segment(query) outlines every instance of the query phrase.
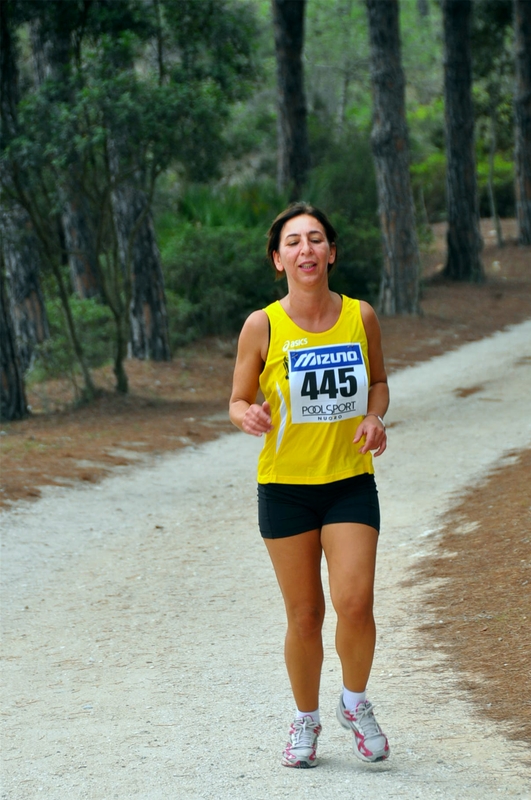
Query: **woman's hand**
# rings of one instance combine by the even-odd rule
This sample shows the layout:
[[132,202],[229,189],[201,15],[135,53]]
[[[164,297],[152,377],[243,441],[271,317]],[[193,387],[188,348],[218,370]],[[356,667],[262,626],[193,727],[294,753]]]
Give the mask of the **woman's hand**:
[[364,454],[370,451],[375,451],[373,455],[376,457],[380,455],[385,451],[387,443],[387,437],[385,427],[375,415],[372,414],[365,417],[357,428],[356,434],[353,440],[354,444],[358,442],[364,437],[366,441],[359,450],[359,454]]
[[256,403],[250,405],[243,417],[241,425],[242,430],[247,433],[258,437],[273,430],[271,422],[271,411],[269,403],[265,402],[260,405]]

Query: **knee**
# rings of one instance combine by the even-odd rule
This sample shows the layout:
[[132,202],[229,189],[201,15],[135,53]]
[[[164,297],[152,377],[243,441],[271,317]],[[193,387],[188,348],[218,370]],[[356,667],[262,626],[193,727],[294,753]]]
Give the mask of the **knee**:
[[306,606],[293,609],[288,616],[288,622],[289,626],[296,634],[300,639],[309,639],[320,634],[322,628],[324,616],[324,610],[316,606]]
[[335,599],[334,605],[337,615],[350,625],[364,625],[371,621],[373,617],[373,592],[361,595],[357,594],[347,594]]

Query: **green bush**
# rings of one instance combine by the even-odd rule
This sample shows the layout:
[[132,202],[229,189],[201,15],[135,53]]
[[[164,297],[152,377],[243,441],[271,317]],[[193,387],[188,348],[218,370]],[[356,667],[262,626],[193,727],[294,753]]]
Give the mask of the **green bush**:
[[[58,377],[68,377],[72,379],[78,372],[78,366],[68,332],[63,309],[58,299],[52,299],[45,302],[51,336],[36,348],[34,360],[28,377],[30,381],[35,382]],[[69,302],[77,332],[89,367],[96,368],[110,361],[113,354],[114,330],[114,322],[110,309],[94,299],[81,299],[72,295]]]
[[377,298],[381,276],[382,260],[381,237],[379,228],[368,223],[364,225],[356,225],[348,222],[337,215],[332,215],[332,221],[338,233],[338,255],[337,266],[330,277],[330,286],[335,291],[374,303]]
[[[500,217],[511,217],[515,215],[514,172],[514,163],[507,160],[497,154],[494,159],[494,189],[497,212]],[[477,163],[477,174],[480,211],[481,216],[488,218],[491,214],[488,189],[489,166],[488,158],[484,157]]]
[[375,175],[368,132],[361,132],[350,126],[339,140],[333,140],[327,130],[314,123],[311,132],[311,146],[313,166],[305,192],[305,198],[322,209],[331,216],[338,215],[343,219],[360,227],[372,229],[377,223],[377,215],[378,201]]
[[[446,157],[444,153],[434,153],[423,161],[411,166],[413,192],[418,203],[421,189],[429,222],[434,222],[446,219]],[[509,217],[514,216],[515,210],[514,187],[514,164],[496,154],[494,162],[494,188],[498,214],[503,217]],[[489,217],[491,212],[488,193],[488,180],[489,170],[488,157],[483,155],[478,158],[476,169],[480,210],[480,216]]]
[[[425,209],[429,222],[433,223],[446,219],[446,157],[444,153],[434,152],[424,160],[411,166],[411,174],[412,188],[415,200],[418,205],[422,196]],[[421,208],[421,214],[425,210]]]
[[262,226],[266,229],[279,210],[288,204],[287,198],[278,192],[274,183],[268,180],[264,180],[259,183],[253,183],[235,186],[224,186],[216,189],[206,185],[190,185],[176,204],[180,220],[209,227],[252,228]]
[[274,276],[265,256],[265,237],[263,228],[211,227],[187,224],[180,226],[161,252],[168,296],[170,300],[168,312],[173,347],[198,336],[230,334],[238,330],[250,312],[271,302],[283,293],[274,281]]
[[200,337],[201,332],[196,319],[198,311],[198,307],[187,299],[180,296],[173,290],[166,288],[165,292],[166,296],[166,304],[170,344],[170,348],[172,352],[177,348],[185,345]]

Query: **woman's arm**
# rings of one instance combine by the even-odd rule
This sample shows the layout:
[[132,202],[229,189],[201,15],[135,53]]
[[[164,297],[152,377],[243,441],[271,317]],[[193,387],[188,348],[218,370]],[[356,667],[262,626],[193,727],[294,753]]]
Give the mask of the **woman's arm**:
[[365,442],[360,449],[360,453],[365,453],[373,449],[375,457],[385,452],[387,439],[385,427],[379,419],[384,417],[389,405],[389,392],[381,342],[381,331],[377,316],[372,307],[367,303],[361,300],[360,308],[368,342],[368,352],[370,375],[370,382],[367,413],[363,421],[359,424],[354,440],[355,444],[365,436]]
[[230,418],[234,425],[249,434],[259,436],[272,430],[269,404],[265,402],[261,405],[255,403],[259,387],[259,378],[266,360],[269,343],[269,322],[265,311],[260,310],[252,313],[245,322],[239,337],[238,350],[234,372],[232,392],[230,400],[229,411]]

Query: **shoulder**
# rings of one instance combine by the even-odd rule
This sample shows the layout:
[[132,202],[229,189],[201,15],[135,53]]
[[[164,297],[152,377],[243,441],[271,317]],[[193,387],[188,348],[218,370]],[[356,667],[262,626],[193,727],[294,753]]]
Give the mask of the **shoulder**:
[[374,309],[368,302],[361,300],[359,302],[360,307],[360,311],[365,327],[377,327],[379,330],[379,323],[378,318]]
[[240,334],[238,344],[238,352],[241,357],[259,358],[265,363],[269,346],[270,329],[270,325],[268,316],[264,310],[258,310],[251,313],[245,321]]
[[242,328],[240,336],[258,336],[264,333],[269,334],[269,318],[265,310],[261,309],[253,312],[246,319]]
[[352,313],[360,313],[364,327],[368,335],[371,330],[380,330],[378,318],[374,309],[368,302],[343,295],[343,300],[346,305],[346,309]]

